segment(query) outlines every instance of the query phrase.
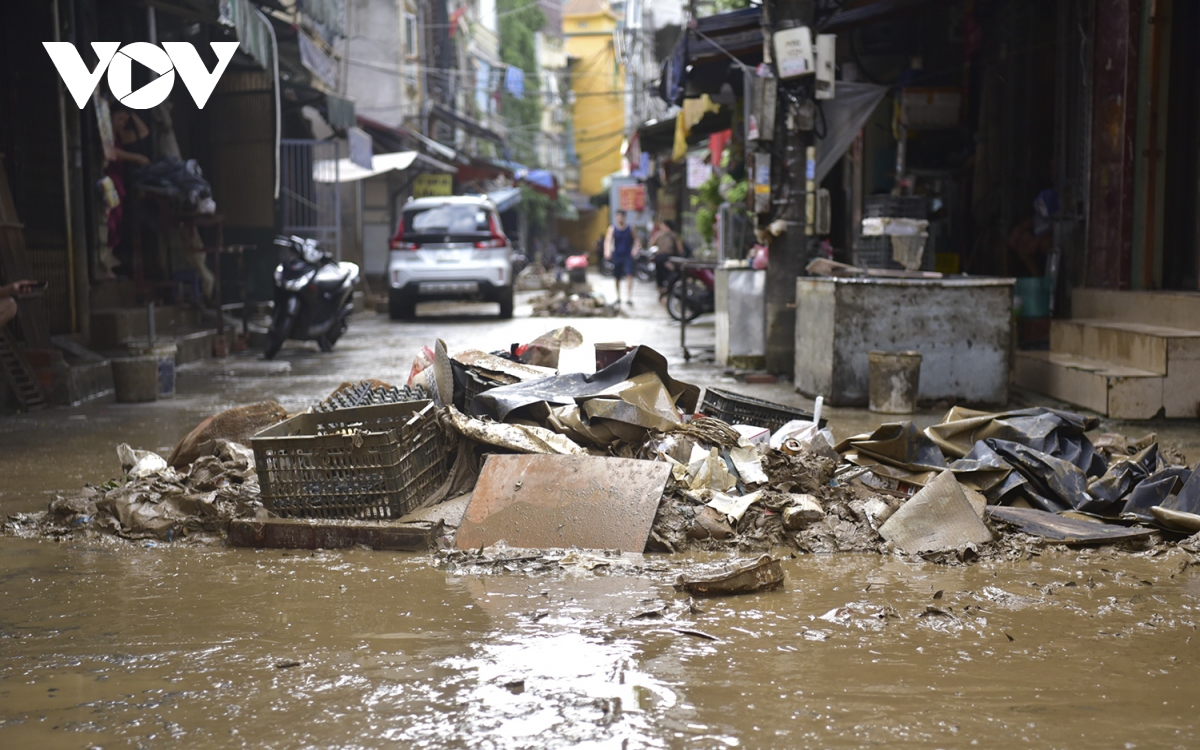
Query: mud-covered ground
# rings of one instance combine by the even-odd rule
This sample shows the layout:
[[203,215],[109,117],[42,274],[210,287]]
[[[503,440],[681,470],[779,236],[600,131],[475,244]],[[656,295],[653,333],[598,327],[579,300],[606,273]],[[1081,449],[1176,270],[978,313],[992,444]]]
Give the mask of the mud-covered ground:
[[[673,555],[495,551],[483,559],[443,554],[251,551],[95,536],[65,541],[0,539],[0,747],[315,747],[779,747],[896,744],[930,746],[1195,747],[1200,740],[1195,684],[1200,574],[1192,544],[1154,543],[1141,548],[1067,549],[1016,536],[969,564],[853,551],[853,533],[828,520],[804,555],[780,547],[786,579],[781,590],[724,599],[692,599],[673,588],[676,576],[726,562],[733,552],[696,549]],[[530,319],[495,322],[489,308],[423,307],[417,323],[397,324],[364,315],[330,356],[293,344],[272,364],[245,355],[183,369],[175,400],[146,405],[96,404],[0,419],[0,514],[43,511],[56,496],[118,477],[117,444],[166,453],[199,419],[231,406],[274,397],[292,411],[310,405],[345,380],[405,381],[415,350],[440,335],[453,347],[500,348],[567,323],[589,340],[646,343],[669,356],[674,376],[701,384],[733,385],[712,365],[682,362],[677,335],[644,285],[629,316],[612,319]],[[1102,430],[1132,435],[1157,432],[1162,443],[1200,458],[1200,427],[1188,422],[1102,425]],[[828,415],[837,438],[871,430],[879,421],[863,411],[834,409]],[[809,403],[782,385],[736,386],[745,393],[801,405]],[[868,508],[826,499],[835,516],[849,524]],[[689,345],[712,337],[704,323],[689,332]],[[941,419],[943,407],[917,415],[921,427]],[[755,508],[741,522],[756,525],[769,517]]]

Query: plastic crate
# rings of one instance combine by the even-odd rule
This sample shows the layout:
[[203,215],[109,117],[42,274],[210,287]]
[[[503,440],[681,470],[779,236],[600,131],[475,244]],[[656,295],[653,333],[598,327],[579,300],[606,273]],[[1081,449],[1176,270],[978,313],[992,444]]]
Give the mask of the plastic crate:
[[365,380],[346,388],[340,389],[312,408],[315,412],[332,412],[338,409],[405,402],[426,401],[429,397],[421,386],[392,386],[375,381]]
[[863,199],[863,218],[890,217],[916,219],[926,219],[928,210],[928,199],[924,196],[867,195]]
[[[743,424],[766,428],[774,432],[791,420],[812,420],[813,415],[806,411],[716,388],[706,388],[699,412],[732,424]],[[825,426],[827,420],[821,419],[821,427]]]
[[[861,268],[869,268],[895,270],[904,270],[902,266],[893,260],[893,250],[890,236],[864,236],[859,238],[853,253],[853,260],[855,265]],[[917,270],[926,271],[933,270],[935,262],[932,237],[927,239],[921,265]]]
[[258,433],[252,439],[263,505],[281,516],[353,519],[398,518],[414,509],[448,478],[453,441],[439,423],[435,406],[429,400],[341,409],[326,413],[304,413]]

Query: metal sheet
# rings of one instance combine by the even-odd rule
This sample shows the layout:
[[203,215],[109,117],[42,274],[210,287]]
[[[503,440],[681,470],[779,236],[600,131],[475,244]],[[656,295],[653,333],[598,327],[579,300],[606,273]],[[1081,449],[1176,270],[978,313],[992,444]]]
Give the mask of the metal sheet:
[[487,459],[455,539],[458,549],[474,549],[504,541],[513,547],[616,549],[628,552],[643,552],[670,470],[668,463],[594,456],[492,455]]

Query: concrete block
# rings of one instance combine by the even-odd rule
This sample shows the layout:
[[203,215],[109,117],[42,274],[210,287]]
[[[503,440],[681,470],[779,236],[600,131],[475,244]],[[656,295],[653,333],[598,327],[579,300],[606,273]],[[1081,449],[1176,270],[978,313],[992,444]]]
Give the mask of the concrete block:
[[805,278],[797,279],[795,370],[795,388],[806,395],[824,395],[831,405],[864,405],[868,399],[869,350],[921,352],[920,400],[944,399],[977,404],[1007,404],[1012,324],[1012,279],[949,278],[937,280],[877,278]]
[[1154,418],[1163,407],[1163,377],[1127,377],[1115,376],[1107,376],[1108,388],[1108,404],[1107,417],[1118,419],[1142,420]]
[[1115,321],[1071,320],[1054,320],[1051,326],[1050,347],[1051,351],[1066,353],[1149,371],[1165,376],[1167,369],[1167,352],[1169,339],[1161,332],[1156,332],[1135,324],[1130,326]]
[[1072,314],[1077,319],[1102,319],[1194,330],[1200,324],[1200,295],[1183,292],[1149,291],[1124,291],[1101,289],[1075,289],[1072,293]]
[[1072,367],[1053,361],[1050,352],[1018,352],[1015,359],[1014,382],[1021,387],[1081,406],[1101,414],[1107,414],[1108,403],[1107,382],[1096,371]]
[[1200,418],[1200,361],[1176,358],[1170,360],[1167,376],[1164,380],[1163,391],[1163,403],[1166,418]]

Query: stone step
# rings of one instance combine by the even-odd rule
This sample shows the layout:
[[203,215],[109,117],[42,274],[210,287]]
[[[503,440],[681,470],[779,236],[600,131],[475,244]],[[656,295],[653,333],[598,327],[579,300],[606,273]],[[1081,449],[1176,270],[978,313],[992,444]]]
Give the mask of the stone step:
[[1079,356],[1166,375],[1171,360],[1200,360],[1200,331],[1116,320],[1075,318],[1071,320],[1056,320],[1051,323],[1050,342],[1051,351]]
[[1164,375],[1152,371],[1051,350],[1017,352],[1015,357],[1014,382],[1021,387],[1081,406],[1106,416],[1118,419],[1150,419],[1163,409]]
[[1073,290],[1071,300],[1073,318],[1082,319],[1101,319],[1193,330],[1200,330],[1200,292],[1152,291],[1124,291],[1082,288]]

